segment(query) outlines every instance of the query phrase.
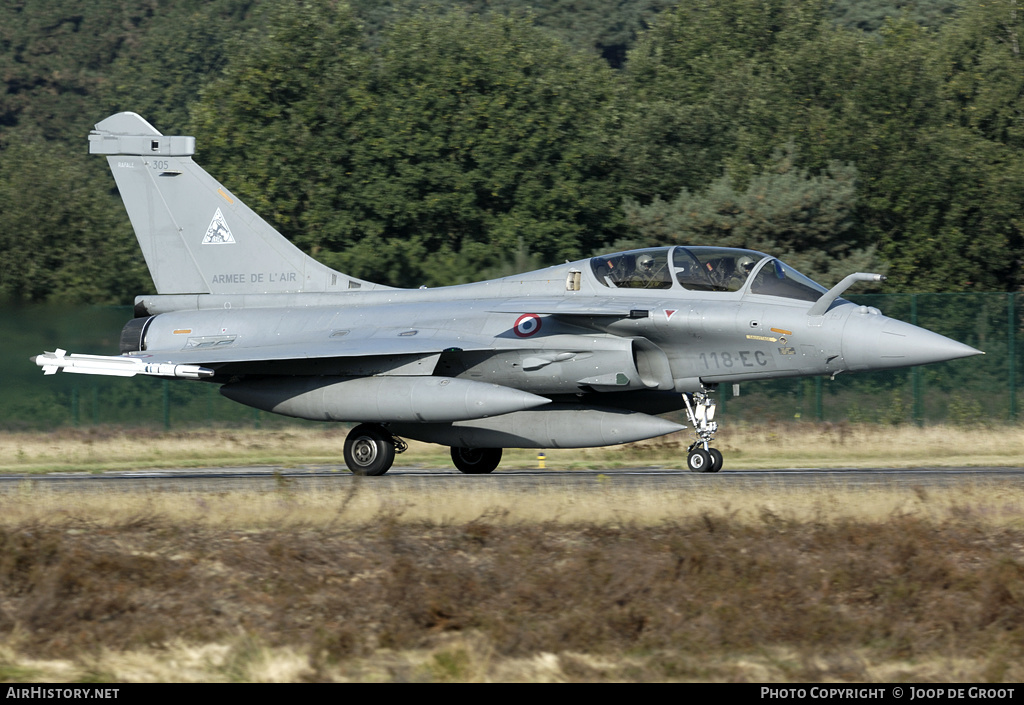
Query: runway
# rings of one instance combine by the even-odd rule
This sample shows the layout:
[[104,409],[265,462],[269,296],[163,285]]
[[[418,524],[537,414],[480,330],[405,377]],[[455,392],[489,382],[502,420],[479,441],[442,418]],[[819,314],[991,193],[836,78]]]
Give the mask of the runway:
[[725,470],[716,474],[696,474],[686,470],[651,467],[593,470],[525,469],[499,470],[489,475],[465,475],[453,469],[395,467],[382,477],[356,477],[342,465],[289,468],[273,466],[185,469],[161,469],[96,473],[55,473],[32,475],[0,475],[0,494],[24,491],[27,485],[57,491],[79,492],[102,491],[176,491],[181,492],[277,489],[284,485],[293,491],[346,488],[355,482],[387,489],[446,486],[451,487],[505,487],[519,490],[544,487],[584,488],[607,485],[689,489],[706,487],[784,489],[814,487],[828,488],[887,487],[944,487],[969,484],[1024,483],[1024,467],[894,468],[802,468],[739,470]]

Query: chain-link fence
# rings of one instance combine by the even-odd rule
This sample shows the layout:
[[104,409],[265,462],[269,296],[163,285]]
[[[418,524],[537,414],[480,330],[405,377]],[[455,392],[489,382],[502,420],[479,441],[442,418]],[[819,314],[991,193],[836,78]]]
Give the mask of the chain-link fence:
[[[987,354],[952,362],[895,371],[838,375],[834,380],[822,378],[795,379],[741,384],[739,398],[727,384],[721,389],[719,414],[724,420],[757,422],[791,420],[856,421],[886,423],[937,423],[1009,422],[1017,419],[1022,368],[1018,342],[1024,321],[1016,293],[978,293],[974,294],[907,294],[850,296],[851,301],[880,308],[886,315],[916,324],[981,349]],[[177,428],[222,425],[274,426],[304,422],[250,409],[222,398],[214,384],[137,377],[130,379],[64,373],[46,377],[28,358],[58,345],[72,352],[116,355],[121,327],[132,315],[131,307],[8,307],[0,311],[0,429],[44,429],[67,425],[115,424]]]

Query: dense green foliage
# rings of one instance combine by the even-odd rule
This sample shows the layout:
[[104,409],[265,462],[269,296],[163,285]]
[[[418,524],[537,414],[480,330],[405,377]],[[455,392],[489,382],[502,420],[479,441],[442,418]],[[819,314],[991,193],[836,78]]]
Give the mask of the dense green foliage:
[[795,167],[795,155],[791,151],[779,153],[764,171],[751,177],[742,190],[737,187],[736,179],[728,173],[712,181],[705,190],[693,192],[684,188],[673,201],[657,200],[645,207],[628,200],[625,206],[631,222],[639,231],[642,244],[651,246],[665,244],[697,245],[711,243],[723,246],[744,247],[774,254],[813,278],[828,281],[839,280],[853,269],[861,271],[877,271],[884,268],[871,244],[861,245],[851,232],[856,195],[857,172],[854,167],[833,162],[819,175]]
[[1017,290],[1024,284],[1024,73],[1020,51],[1024,12],[1019,0],[978,3],[841,0],[546,0],[527,8],[512,0],[367,0],[278,3],[259,0],[20,0],[0,6],[0,68],[7,90],[0,95],[0,297],[24,301],[126,302],[151,286],[104,163],[85,155],[85,137],[92,124],[119,110],[137,111],[165,133],[197,135],[198,161],[301,247],[340,270],[386,283],[409,286],[456,283],[635,243],[695,243],[749,246],[781,255],[827,284],[854,269],[886,270],[890,289],[928,291]]
[[877,31],[889,18],[906,19],[926,27],[937,28],[954,16],[961,2],[957,0],[845,0],[832,3],[829,10],[836,23],[848,28],[862,30],[868,32]]
[[259,211],[266,213],[325,261],[360,277],[401,283],[436,285],[470,280],[524,243],[545,261],[577,257],[614,238],[621,214],[609,137],[615,133],[614,117],[604,109],[616,100],[614,75],[597,57],[574,51],[553,37],[516,20],[499,17],[487,21],[458,12],[440,17],[416,14],[396,24],[377,55],[358,52],[359,33],[347,10],[306,9],[298,13],[289,8],[268,17],[277,32],[252,31],[221,77],[207,86],[195,108],[195,127],[212,153],[204,162]]

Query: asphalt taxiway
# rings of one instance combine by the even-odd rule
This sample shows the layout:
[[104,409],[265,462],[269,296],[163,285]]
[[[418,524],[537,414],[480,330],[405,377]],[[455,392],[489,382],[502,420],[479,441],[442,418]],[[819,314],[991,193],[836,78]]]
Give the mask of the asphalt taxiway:
[[383,477],[356,477],[343,466],[282,467],[272,466],[184,469],[159,469],[94,473],[0,474],[0,493],[22,492],[28,484],[56,491],[82,492],[139,491],[152,490],[185,492],[275,489],[284,484],[294,491],[344,488],[354,482],[371,483],[384,487],[413,489],[428,485],[505,487],[519,489],[550,486],[584,488],[611,482],[620,486],[648,486],[658,488],[699,488],[711,485],[721,488],[772,488],[941,487],[975,483],[1024,483],[1024,467],[808,468],[725,470],[716,474],[699,474],[680,469],[649,467],[591,470],[529,469],[499,470],[489,475],[465,475],[453,469],[394,467]]

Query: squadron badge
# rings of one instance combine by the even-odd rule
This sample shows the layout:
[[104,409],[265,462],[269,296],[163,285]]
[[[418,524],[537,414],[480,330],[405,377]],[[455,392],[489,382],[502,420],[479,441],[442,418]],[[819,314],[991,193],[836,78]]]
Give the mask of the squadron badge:
[[217,208],[215,213],[202,242],[203,245],[214,244],[235,244],[236,242],[231,231],[226,222],[220,208]]

